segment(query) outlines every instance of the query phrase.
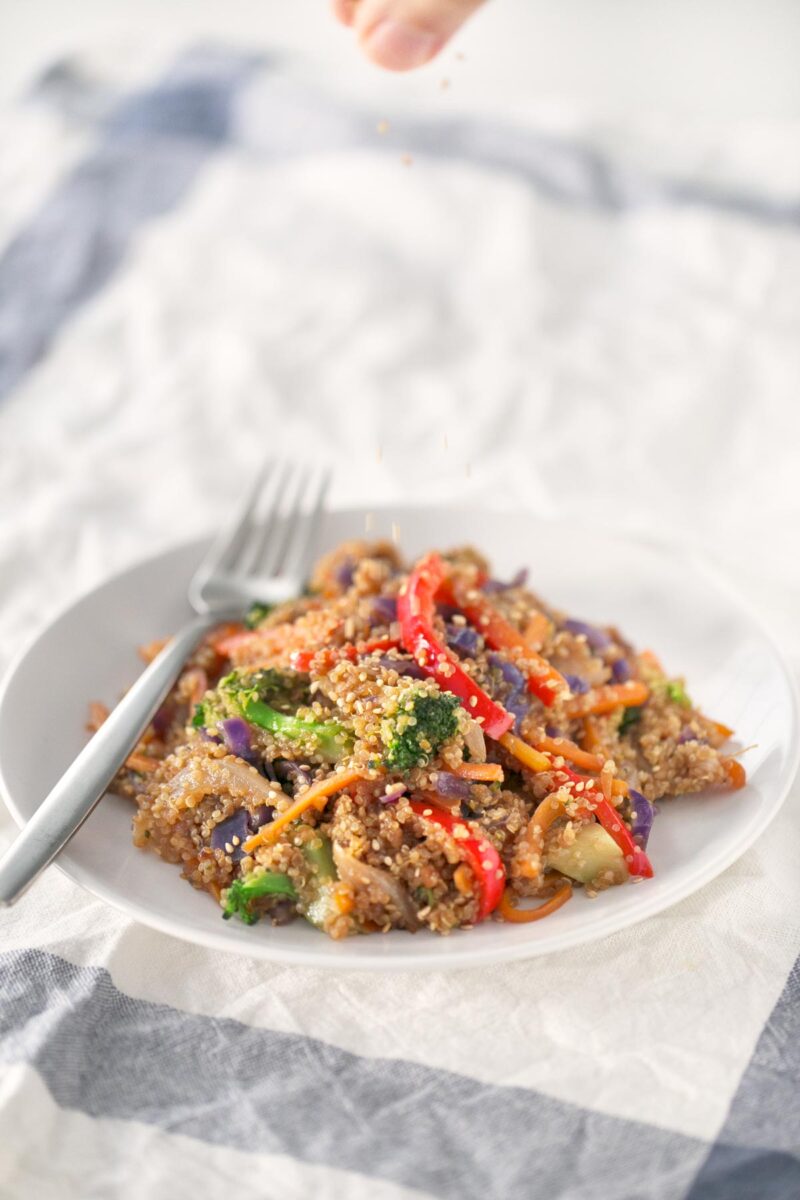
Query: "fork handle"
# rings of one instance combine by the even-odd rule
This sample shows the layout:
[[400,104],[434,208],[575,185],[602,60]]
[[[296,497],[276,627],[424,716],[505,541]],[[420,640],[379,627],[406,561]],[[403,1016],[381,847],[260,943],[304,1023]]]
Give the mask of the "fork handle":
[[215,615],[196,618],[175,635],[149,665],[62,776],[0,860],[0,906],[12,905],[58,854],[103,797],[123,763],[133,750],[177,679],[182,667],[205,633],[225,617]]

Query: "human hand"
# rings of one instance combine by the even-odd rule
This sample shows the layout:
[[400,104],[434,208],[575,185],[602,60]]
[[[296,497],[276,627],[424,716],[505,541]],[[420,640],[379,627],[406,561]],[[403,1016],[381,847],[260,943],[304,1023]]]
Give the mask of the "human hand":
[[334,13],[342,23],[352,28],[363,50],[374,62],[390,70],[403,71],[420,66],[435,57],[471,13],[480,6],[483,0],[331,0]]

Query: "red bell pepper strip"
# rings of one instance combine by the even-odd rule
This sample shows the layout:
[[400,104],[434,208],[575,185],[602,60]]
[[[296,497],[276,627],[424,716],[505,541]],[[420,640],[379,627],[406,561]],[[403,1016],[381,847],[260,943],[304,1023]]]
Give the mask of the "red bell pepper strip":
[[534,649],[521,633],[496,610],[489,600],[476,589],[462,589],[445,579],[440,589],[442,599],[460,609],[493,650],[511,652],[528,665],[528,691],[535,695],[547,707],[552,706],[557,699],[569,696],[570,690],[566,680],[554,667]]
[[428,674],[435,679],[442,689],[456,695],[472,717],[481,722],[484,732],[494,738],[498,738],[510,728],[514,720],[513,716],[495,702],[475,682],[460,665],[456,657],[434,632],[435,596],[443,581],[445,573],[444,565],[438,554],[431,553],[420,561],[410,575],[398,598],[398,619],[400,623],[402,644]]
[[622,852],[630,875],[638,877],[651,878],[654,874],[652,865],[645,851],[637,846],[618,812],[608,800],[604,798],[596,800],[594,811],[599,823],[615,842]]
[[477,921],[485,919],[500,903],[505,885],[505,872],[498,852],[486,838],[472,834],[469,822],[431,804],[411,800],[410,806],[417,816],[441,827],[452,837],[467,864],[471,869],[476,881],[478,906]]
[[597,781],[593,778],[576,773],[565,767],[557,768],[557,779],[565,776],[567,782],[574,785],[580,783],[584,785],[580,793],[571,788],[572,793],[576,799],[589,799],[592,810],[598,821],[622,852],[630,875],[640,877],[651,878],[654,874],[652,865],[646,853],[634,842],[631,834],[618,811],[614,807],[599,791]]
[[339,661],[345,659],[354,663],[359,658],[376,652],[397,648],[400,643],[395,639],[387,638],[353,644],[348,643],[341,647],[325,647],[292,651],[289,657],[290,668],[299,672],[307,672],[310,668],[313,660],[318,656],[325,655],[321,660],[329,670]]

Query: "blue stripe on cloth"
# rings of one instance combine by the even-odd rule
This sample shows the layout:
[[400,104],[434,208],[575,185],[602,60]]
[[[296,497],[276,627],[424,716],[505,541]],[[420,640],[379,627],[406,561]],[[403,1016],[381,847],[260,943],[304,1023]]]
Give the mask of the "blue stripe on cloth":
[[[282,1154],[307,1162],[345,1169],[422,1190],[447,1200],[506,1200],[509,1196],[554,1200],[672,1200],[684,1194],[706,1153],[706,1144],[653,1127],[608,1117],[516,1087],[493,1086],[450,1072],[405,1061],[361,1057],[310,1037],[252,1028],[234,1020],[196,1016],[118,992],[105,969],[79,967],[39,950],[0,953],[0,1063],[25,1061],[38,1070],[58,1104],[97,1117],[135,1120],[202,1140],[247,1151]],[[462,1048],[469,1054],[469,1033],[465,1030]]]
[[[251,55],[199,50],[180,58],[160,82],[121,101],[111,112],[98,145],[59,184],[24,229],[9,244],[0,258],[0,398],[9,392],[44,353],[73,313],[105,285],[124,257],[139,227],[170,210],[182,199],[214,147],[227,139],[235,96],[251,76],[259,61]],[[157,137],[158,114],[164,121]]]
[[[234,144],[273,160],[360,147],[395,155],[399,145],[417,155],[467,162],[517,176],[557,203],[618,213],[653,205],[701,206],[773,224],[800,224],[800,200],[785,201],[688,180],[670,180],[620,167],[589,145],[490,120],[424,121],[400,118],[394,120],[391,141],[376,136],[374,119],[335,104],[328,95],[296,82],[254,55],[216,48],[200,48],[182,55],[162,80],[113,104],[108,91],[67,64],[56,64],[42,79],[36,93],[71,117],[96,122],[101,133],[97,147],[66,177],[0,257],[0,400],[42,356],[72,315],[110,280],[142,225],[177,206],[209,156],[222,144]],[[258,73],[260,86],[241,117],[237,112],[237,99]]]
[[800,964],[798,960],[776,1005],[760,1036],[751,1060],[741,1080],[722,1130],[686,1200],[797,1200],[800,1196]]

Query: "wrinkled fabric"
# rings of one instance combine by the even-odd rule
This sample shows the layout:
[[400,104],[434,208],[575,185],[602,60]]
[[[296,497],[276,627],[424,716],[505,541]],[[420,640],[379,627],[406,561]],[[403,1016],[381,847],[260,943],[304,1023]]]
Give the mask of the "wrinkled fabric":
[[[0,666],[66,601],[136,558],[215,527],[268,444],[276,454],[338,461],[333,504],[456,503],[527,509],[690,544],[742,590],[799,668],[800,139],[793,128],[711,134],[646,126],[605,127],[577,113],[556,132],[541,122],[400,114],[380,137],[372,117],[281,64],[222,46],[187,50],[156,72],[127,63],[123,79],[100,55],[56,63],[0,128]],[[5,1197],[227,1196],[249,1179],[264,1197],[549,1197],[567,1200],[791,1200],[800,1194],[797,1076],[800,1039],[798,785],[774,824],[735,866],[679,906],[604,942],[533,961],[446,974],[338,975],[217,955],[135,925],[51,870],[0,923],[0,1193]],[[2,813],[0,843],[11,841],[12,821]]]

